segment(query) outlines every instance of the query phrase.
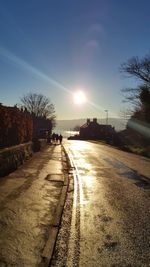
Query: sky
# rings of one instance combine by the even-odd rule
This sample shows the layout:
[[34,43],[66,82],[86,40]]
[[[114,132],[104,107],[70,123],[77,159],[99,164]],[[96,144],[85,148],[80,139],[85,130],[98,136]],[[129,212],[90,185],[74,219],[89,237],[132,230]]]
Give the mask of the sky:
[[[136,56],[143,57],[150,52],[150,15],[149,17],[150,4],[150,0],[43,0],[0,0],[0,102],[6,105],[11,106],[20,103],[20,98],[30,92],[44,95],[49,98],[55,107],[57,119],[67,119],[90,118],[94,117],[105,118],[106,114],[105,110],[108,110],[108,117],[121,117],[126,108],[126,104],[123,103],[123,96],[120,89],[136,85],[137,81],[125,77],[120,71],[120,65],[131,57]],[[86,95],[88,102],[81,105],[74,104],[73,95],[77,90],[82,90]]]

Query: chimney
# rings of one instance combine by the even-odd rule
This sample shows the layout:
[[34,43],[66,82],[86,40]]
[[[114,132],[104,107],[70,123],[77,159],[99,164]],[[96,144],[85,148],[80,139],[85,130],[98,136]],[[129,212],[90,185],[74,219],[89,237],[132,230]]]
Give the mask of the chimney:
[[96,123],[97,123],[97,118],[93,118],[93,122]]
[[88,117],[87,122],[88,126],[90,123],[90,119]]

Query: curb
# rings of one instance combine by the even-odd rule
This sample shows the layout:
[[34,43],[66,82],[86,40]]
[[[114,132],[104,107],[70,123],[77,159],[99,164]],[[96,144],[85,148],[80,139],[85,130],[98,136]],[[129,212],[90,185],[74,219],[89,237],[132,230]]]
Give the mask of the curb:
[[[62,215],[64,207],[68,189],[69,180],[69,176],[68,172],[70,165],[69,157],[68,156],[66,151],[63,145],[62,146],[62,160],[63,166],[64,182],[61,193],[58,203],[56,211],[52,221],[50,225],[48,236],[48,240],[47,240],[41,256],[42,257],[42,261],[39,265],[39,267],[46,267],[50,266],[52,259],[55,246],[59,229],[61,222]],[[66,170],[66,166],[67,164],[67,168]]]

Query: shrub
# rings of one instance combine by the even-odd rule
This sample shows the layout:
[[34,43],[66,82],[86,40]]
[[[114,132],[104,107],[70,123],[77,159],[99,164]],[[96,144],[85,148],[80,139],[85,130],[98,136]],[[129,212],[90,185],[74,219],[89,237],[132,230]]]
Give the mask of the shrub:
[[16,145],[27,142],[31,140],[32,140],[32,131],[33,127],[32,118],[30,114],[25,110],[21,110],[16,107],[8,107],[1,105],[0,106],[0,148],[8,147],[11,146]]

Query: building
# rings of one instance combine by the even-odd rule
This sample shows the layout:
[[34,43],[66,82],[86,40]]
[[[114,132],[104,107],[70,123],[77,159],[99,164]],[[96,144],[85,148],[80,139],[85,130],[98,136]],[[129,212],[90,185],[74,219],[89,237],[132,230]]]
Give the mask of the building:
[[98,123],[96,117],[95,119],[94,117],[92,122],[90,119],[87,119],[87,122],[80,127],[80,132],[79,134],[81,139],[85,139],[100,140],[112,140],[115,133],[115,129],[111,125],[107,125],[101,124]]

